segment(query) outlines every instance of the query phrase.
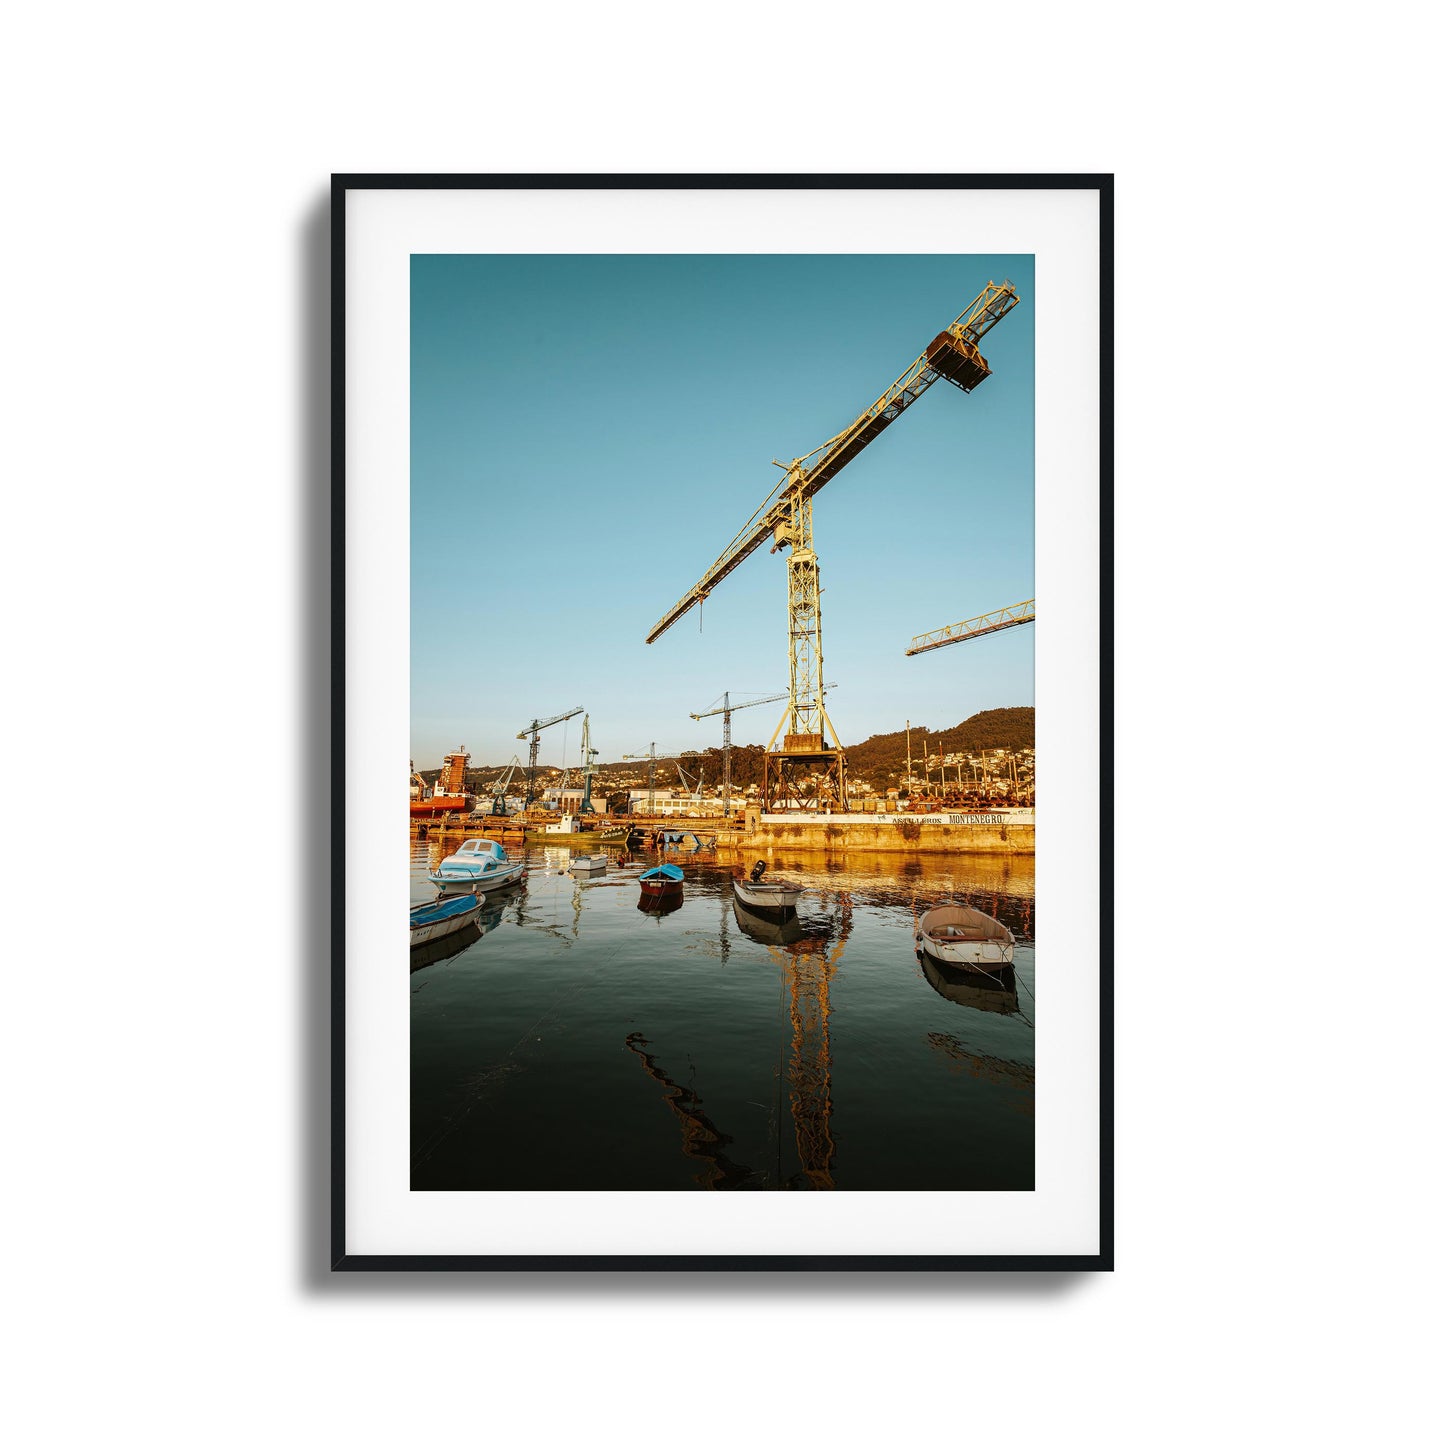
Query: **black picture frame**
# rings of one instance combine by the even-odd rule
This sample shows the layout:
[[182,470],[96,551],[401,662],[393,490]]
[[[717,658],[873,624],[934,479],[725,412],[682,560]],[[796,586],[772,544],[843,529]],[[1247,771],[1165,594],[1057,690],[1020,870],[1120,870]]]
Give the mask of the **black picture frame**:
[[[1114,1267],[1114,1217],[1113,708],[1113,553],[1114,177],[1111,173],[1085,174],[786,175],[782,174],[336,174],[331,177],[331,991],[331,1149],[330,1270],[335,1271],[661,1272],[676,1271],[793,1272],[878,1271],[1111,1271]],[[440,1255],[352,1254],[346,1240],[345,1076],[346,1072],[346,664],[345,639],[347,196],[353,190],[481,190],[636,189],[783,190],[828,189],[1066,190],[1098,192],[1099,237],[1099,655],[1100,713],[1099,796],[1100,970],[1099,1251],[1082,1255]]]

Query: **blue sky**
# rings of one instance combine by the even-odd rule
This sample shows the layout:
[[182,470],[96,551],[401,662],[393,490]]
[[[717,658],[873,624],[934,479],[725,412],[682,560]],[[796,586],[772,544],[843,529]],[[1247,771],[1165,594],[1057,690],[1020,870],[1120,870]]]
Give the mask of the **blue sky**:
[[[735,702],[787,687],[785,553],[755,552],[697,608],[649,647],[643,640],[659,617],[699,579],[782,475],[771,463],[807,453],[855,419],[990,280],[1012,279],[1022,299],[982,346],[994,374],[969,396],[941,379],[820,492],[814,510],[830,712],[844,745],[905,724],[946,727],[983,708],[1033,704],[1033,627],[905,659],[912,635],[1033,597],[1034,286],[1032,256],[416,256],[411,261],[411,745],[417,767],[433,767],[459,742],[483,765],[526,753],[514,736],[527,720],[585,706],[602,762],[658,744],[659,753],[721,744],[721,718],[692,722],[728,688]],[[581,717],[542,732],[541,762],[576,765]],[[773,703],[734,714],[734,743],[767,742],[783,708]]]

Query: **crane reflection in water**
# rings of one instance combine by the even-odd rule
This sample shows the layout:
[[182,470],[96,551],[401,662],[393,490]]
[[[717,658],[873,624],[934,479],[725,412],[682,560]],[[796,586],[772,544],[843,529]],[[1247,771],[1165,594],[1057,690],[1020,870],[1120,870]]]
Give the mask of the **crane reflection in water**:
[[[851,905],[847,893],[838,893],[833,910],[810,920],[806,926],[795,917],[779,923],[759,918],[729,895],[723,900],[742,932],[765,947],[780,972],[787,993],[789,1053],[787,1075],[795,1143],[802,1170],[782,1183],[785,1188],[833,1189],[834,1140],[831,1126],[832,1108],[829,986],[836,973],[852,928]],[[723,1149],[734,1141],[707,1116],[694,1089],[677,1084],[648,1049],[648,1041],[640,1032],[628,1035],[625,1045],[640,1057],[647,1074],[663,1086],[665,1100],[682,1125],[684,1154],[705,1164],[695,1181],[705,1190],[766,1187],[768,1175],[732,1160]],[[719,943],[724,963],[730,952],[724,913],[719,928]]]

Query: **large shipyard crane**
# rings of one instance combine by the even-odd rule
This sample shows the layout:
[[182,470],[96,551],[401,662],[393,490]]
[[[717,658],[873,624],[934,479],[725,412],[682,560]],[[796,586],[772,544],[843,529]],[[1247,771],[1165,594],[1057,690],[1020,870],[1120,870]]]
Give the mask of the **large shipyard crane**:
[[[731,718],[734,711],[778,701],[789,697],[788,693],[782,692],[735,705],[730,703],[730,694],[726,690],[721,696],[721,705],[700,713],[690,713],[690,717],[695,721],[721,713],[723,719],[723,798],[725,815],[730,811],[731,786],[730,761],[731,749]],[[832,689],[835,684],[824,685],[824,692]]]
[[590,715],[584,715],[581,750],[582,754],[582,773],[584,789],[584,795],[578,810],[580,814],[594,814],[596,810],[591,800],[592,777],[595,770],[593,761],[600,751],[590,746]]
[[529,723],[516,735],[518,740],[526,740],[530,734],[530,744],[527,777],[527,791],[525,807],[530,808],[535,796],[534,781],[539,748],[539,734],[541,730],[568,719],[583,711],[582,707],[578,706],[564,713],[545,719],[534,719]]
[[520,759],[514,754],[503,773],[492,787],[493,796],[490,811],[492,816],[507,816],[505,801],[506,791],[517,768],[521,766]]
[[962,642],[1035,621],[1035,600],[1031,598],[1024,602],[929,632],[914,636],[904,656],[912,656],[955,643]]
[[[773,553],[788,547],[789,687],[786,710],[770,739],[764,761],[763,805],[766,810],[786,801],[800,807],[846,807],[846,756],[823,703],[819,562],[813,547],[812,499],[824,485],[941,377],[969,393],[992,373],[978,349],[980,341],[1020,300],[1016,291],[1007,280],[1001,285],[990,282],[976,299],[873,404],[837,435],[792,463],[774,462],[786,475],[698,582],[659,621],[645,639],[650,644],[708,595],[722,580],[771,537]],[[799,784],[820,763],[824,768],[824,784],[810,799]]]

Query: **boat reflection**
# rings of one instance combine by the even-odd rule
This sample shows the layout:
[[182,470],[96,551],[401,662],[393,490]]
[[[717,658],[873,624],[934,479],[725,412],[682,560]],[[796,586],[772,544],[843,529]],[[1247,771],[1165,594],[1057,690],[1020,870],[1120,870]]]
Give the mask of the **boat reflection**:
[[950,1069],[986,1083],[1003,1086],[1019,1092],[1020,1106],[1025,1112],[1032,1113],[1035,1084],[1035,1072],[1032,1064],[997,1057],[977,1052],[952,1035],[931,1031],[926,1037],[928,1045],[948,1060]]
[[733,915],[740,929],[754,941],[767,945],[784,947],[803,938],[806,931],[803,922],[795,916],[781,922],[765,919],[751,911],[734,896],[732,900]]
[[925,978],[940,996],[958,1005],[988,1012],[1008,1015],[1019,1011],[1018,995],[1015,972],[1012,966],[988,973],[953,968],[942,964],[921,952],[917,955]]
[[663,915],[672,913],[681,908],[684,900],[681,891],[661,894],[640,893],[637,905],[639,911],[653,915]]
[[414,973],[420,969],[454,957],[464,951],[482,937],[485,930],[479,921],[473,919],[462,929],[414,948],[410,955],[410,972]]

